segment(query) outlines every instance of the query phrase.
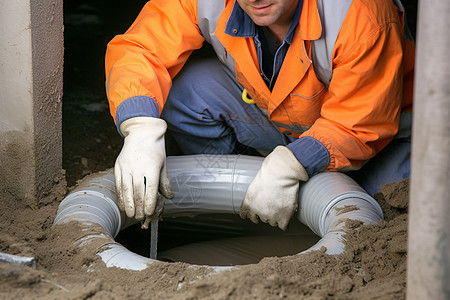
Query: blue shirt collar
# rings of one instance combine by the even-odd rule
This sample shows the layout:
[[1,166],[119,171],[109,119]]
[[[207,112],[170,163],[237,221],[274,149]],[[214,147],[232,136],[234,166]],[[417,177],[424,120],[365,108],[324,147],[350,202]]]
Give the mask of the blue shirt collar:
[[[235,0],[235,2],[231,14],[226,24],[225,33],[232,36],[237,37],[255,37],[257,32],[256,29],[256,25],[253,21],[245,12]],[[296,28],[298,24],[302,9],[303,4],[303,0],[300,0],[295,13],[293,21],[284,39],[285,42],[291,44],[294,33]]]

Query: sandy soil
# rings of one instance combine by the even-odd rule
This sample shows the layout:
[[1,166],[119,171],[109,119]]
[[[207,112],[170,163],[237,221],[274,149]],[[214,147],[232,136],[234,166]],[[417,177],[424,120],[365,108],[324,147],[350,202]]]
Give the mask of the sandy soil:
[[[382,193],[375,195],[385,214],[385,220],[373,225],[364,225],[349,221],[345,254],[338,256],[329,256],[319,251],[303,255],[265,258],[257,264],[242,266],[238,269],[214,274],[204,268],[193,268],[187,263],[157,263],[147,270],[138,272],[105,267],[99,257],[91,254],[88,246],[84,251],[72,245],[72,241],[80,234],[79,224],[69,224],[52,227],[57,208],[66,191],[65,182],[60,182],[55,189],[55,194],[39,207],[29,207],[24,199],[14,199],[8,191],[0,190],[0,252],[36,257],[37,268],[0,263],[0,299],[280,299],[404,299],[406,283],[408,180],[383,186]],[[124,31],[134,18],[145,0],[128,2],[99,0],[92,4],[86,1],[65,2],[65,29],[66,48],[63,126],[64,169],[66,170],[67,186],[71,187],[85,175],[110,168],[120,150],[122,142],[109,115],[104,93],[103,57],[106,43],[117,33]]]
[[82,250],[71,243],[82,234],[80,224],[72,223],[51,227],[60,199],[34,210],[6,193],[0,195],[5,208],[0,212],[0,251],[12,254],[36,257],[38,268],[0,263],[0,299],[187,299],[394,299],[405,299],[407,214],[407,198],[408,180],[386,186],[377,198],[385,213],[385,220],[373,225],[362,225],[357,222],[348,222],[349,231],[344,255],[330,256],[320,251],[299,255],[266,258],[257,264],[241,266],[235,270],[213,273],[204,267],[192,268],[189,264],[160,262],[143,271],[132,271],[106,267],[99,257],[91,254],[90,248],[95,245],[87,246]]

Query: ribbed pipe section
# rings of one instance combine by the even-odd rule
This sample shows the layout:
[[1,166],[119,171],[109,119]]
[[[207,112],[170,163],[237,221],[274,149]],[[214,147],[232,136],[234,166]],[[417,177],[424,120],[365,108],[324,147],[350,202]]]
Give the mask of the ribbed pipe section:
[[[299,210],[297,215],[300,221],[307,226],[318,235],[322,238],[331,228],[335,218],[331,215],[327,216],[332,208],[339,204],[339,207],[343,205],[342,201],[351,199],[349,201],[345,201],[346,205],[355,205],[359,208],[363,208],[351,215],[358,220],[369,222],[375,219],[381,219],[383,215],[382,211],[375,199],[368,195],[355,181],[345,174],[338,172],[324,172],[313,176],[306,184],[302,184],[299,193]],[[373,206],[376,209],[368,209]]]
[[[228,213],[238,214],[239,208],[250,183],[260,168],[263,161],[262,157],[235,155],[193,155],[191,156],[167,157],[167,166],[170,180],[175,194],[174,198],[166,201],[162,217],[193,216],[201,214]],[[304,252],[319,249],[325,245],[327,254],[339,254],[344,250],[345,219],[359,220],[365,223],[374,223],[382,219],[383,215],[378,203],[347,175],[336,172],[325,172],[312,177],[308,182],[301,184],[299,195],[299,210],[296,217],[322,238],[318,243]],[[154,260],[133,253],[113,240],[120,230],[138,222],[126,218],[125,214],[119,211],[115,191],[114,175],[112,169],[89,176],[61,202],[54,223],[57,224],[72,221],[78,221],[87,224],[98,223],[106,232],[87,236],[73,242],[81,247],[95,239],[103,239],[95,253],[101,256],[106,265],[135,270],[146,269]],[[212,267],[221,271],[224,267]]]

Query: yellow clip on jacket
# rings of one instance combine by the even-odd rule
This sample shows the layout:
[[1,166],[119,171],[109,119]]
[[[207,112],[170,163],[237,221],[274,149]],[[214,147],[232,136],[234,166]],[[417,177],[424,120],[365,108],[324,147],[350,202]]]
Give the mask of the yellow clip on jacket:
[[[317,79],[311,59],[311,42],[320,38],[322,28],[316,0],[304,0],[299,23],[272,92],[268,89],[261,76],[255,46],[252,38],[234,37],[224,32],[235,1],[223,0],[225,5],[218,18],[215,34],[225,49],[225,55],[231,55],[234,60],[237,80],[243,85],[258,106],[265,110],[273,121],[288,125],[299,125],[310,129],[300,134],[291,132],[293,136],[310,136],[321,142],[327,149],[330,155],[330,163],[326,170],[349,170],[358,168],[390,142],[398,130],[401,111],[411,110],[414,51],[414,43],[404,38],[404,14],[389,0],[353,0],[341,27],[333,49],[331,61],[333,76],[328,87]],[[133,24],[125,34],[116,36],[108,45],[106,56],[106,85],[111,114],[115,118],[117,109],[124,100],[137,96],[148,96],[155,100],[161,113],[174,77],[181,69],[192,52],[200,48],[205,40],[199,28],[197,0],[152,0],[147,3]]]

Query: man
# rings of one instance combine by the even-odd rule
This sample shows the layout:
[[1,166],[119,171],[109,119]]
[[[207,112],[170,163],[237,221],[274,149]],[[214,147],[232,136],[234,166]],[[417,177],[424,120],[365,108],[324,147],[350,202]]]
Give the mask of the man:
[[[353,171],[354,178],[371,194],[377,192],[381,184],[409,177],[409,140],[400,138],[399,127],[408,130],[406,113],[400,122],[401,112],[411,111],[413,56],[413,42],[405,39],[403,12],[390,0],[236,0],[152,0],[147,3],[126,34],[117,36],[109,43],[106,56],[107,92],[111,111],[119,131],[125,138],[123,148],[116,161],[115,174],[120,209],[125,210],[128,216],[140,219],[157,216],[158,190],[166,199],[173,196],[165,164],[164,135],[168,126],[184,154],[207,153],[232,153],[238,143],[268,153],[259,172],[249,187],[240,210],[241,217],[248,217],[254,222],[262,221],[285,230],[297,206],[299,183],[322,171]],[[196,61],[185,65],[189,55],[206,41],[212,44],[219,60]],[[363,164],[373,158],[372,166]]]

